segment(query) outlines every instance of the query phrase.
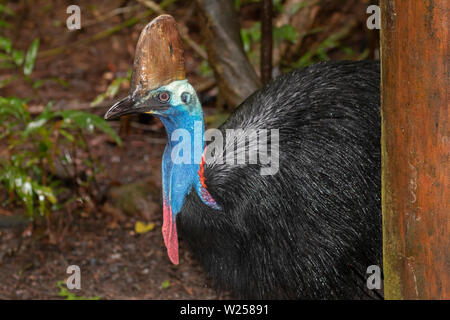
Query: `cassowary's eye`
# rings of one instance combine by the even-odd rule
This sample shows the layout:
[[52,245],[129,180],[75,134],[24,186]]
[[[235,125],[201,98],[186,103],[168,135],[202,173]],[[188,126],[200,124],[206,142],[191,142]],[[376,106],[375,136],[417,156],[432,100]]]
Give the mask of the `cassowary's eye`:
[[190,93],[186,92],[184,92],[183,94],[182,92],[181,98],[182,102],[186,104],[188,104],[190,101],[191,97]]
[[165,102],[169,101],[170,97],[170,94],[167,92],[161,92],[160,94],[159,92],[158,98],[161,102]]

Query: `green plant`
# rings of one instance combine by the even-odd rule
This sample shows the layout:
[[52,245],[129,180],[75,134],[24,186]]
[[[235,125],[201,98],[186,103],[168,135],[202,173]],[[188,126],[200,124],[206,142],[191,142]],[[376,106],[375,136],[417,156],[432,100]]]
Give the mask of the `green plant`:
[[4,16],[13,16],[14,14],[14,12],[5,5],[2,3],[0,3],[0,28],[10,28],[11,26],[4,18]]
[[[249,28],[241,29],[241,37],[243,42],[244,48],[247,53],[251,53],[252,44],[260,43],[261,39],[261,22],[256,22]],[[298,33],[292,25],[287,24],[279,27],[273,27],[273,37],[276,45],[280,45],[284,41],[294,42],[298,38]]]
[[53,174],[55,161],[62,163],[64,167],[73,166],[73,172],[72,179],[80,184],[76,167],[69,150],[73,153],[77,150],[83,150],[89,155],[85,163],[93,169],[85,181],[86,186],[95,181],[95,176],[97,172],[94,159],[91,155],[85,136],[97,129],[102,131],[114,139],[120,145],[120,139],[114,130],[101,118],[90,113],[74,110],[52,111],[50,103],[35,119],[31,115],[25,100],[17,98],[8,98],[0,97],[0,145],[6,145],[7,149],[0,153],[0,185],[7,189],[10,195],[9,202],[13,201],[16,196],[25,207],[30,218],[35,218],[36,214],[44,215],[49,213],[49,207],[58,203],[57,195],[58,187],[61,183],[60,179]]
[[256,22],[249,28],[245,28],[241,29],[241,37],[243,42],[244,48],[244,50],[248,53],[250,53],[252,44],[257,43],[259,43],[261,38],[261,24],[260,22]]
[[[24,205],[31,220],[38,214],[45,215],[60,206],[58,196],[64,181],[62,177],[55,171],[55,164],[61,165],[66,173],[65,179],[70,180],[72,186],[75,185],[78,198],[86,198],[81,191],[86,192],[89,198],[95,198],[94,188],[98,189],[96,178],[99,169],[86,141],[86,135],[97,129],[112,137],[119,145],[121,142],[115,131],[101,118],[93,114],[74,110],[52,111],[51,104],[47,105],[39,115],[35,117],[29,112],[26,99],[0,97],[0,165],[0,189],[5,189],[10,193],[7,202],[11,203],[17,200]],[[56,78],[32,80],[31,76],[39,48],[39,39],[34,39],[26,52],[16,49],[11,41],[6,35],[5,28],[12,28],[6,20],[15,14],[2,2],[0,6],[0,39],[0,69],[13,69],[7,77],[0,82],[0,88],[17,79],[23,79],[36,90],[46,81],[51,80],[66,86],[65,82]],[[107,94],[114,95],[117,91],[123,79],[118,79],[111,85]],[[84,167],[90,169],[80,173],[76,159],[81,152],[84,156],[83,161]]]
[[64,281],[58,281],[56,285],[60,290],[58,294],[58,296],[65,298],[65,300],[99,300],[103,298],[100,296],[89,297],[79,296],[69,291],[66,286]]
[[327,53],[331,50],[339,48],[340,44],[338,40],[332,35],[321,42],[317,47],[312,49],[307,52],[296,62],[291,66],[294,68],[304,67],[319,61],[325,61],[330,60]]
[[171,285],[169,280],[166,280],[161,283],[161,287],[162,289],[166,289],[170,287],[170,285]]
[[[344,54],[345,59],[355,59],[360,60],[366,58],[369,52],[370,51],[366,50],[360,54],[355,53],[352,49],[342,44],[342,40],[346,38],[355,25],[355,21],[350,21],[348,24],[330,35],[317,45],[313,47],[300,57],[300,59],[298,60],[289,67],[293,68],[297,68],[307,66],[314,63],[321,61],[325,61],[330,60],[329,53],[334,50],[339,51]],[[314,29],[310,31],[310,34],[319,33],[324,30],[318,29]]]
[[276,43],[279,43],[284,41],[295,42],[299,35],[295,28],[291,25],[287,24],[282,26],[273,28],[273,36]]
[[[27,81],[31,81],[30,76],[32,72],[39,47],[39,39],[37,38],[32,42],[27,51],[19,50],[14,48],[12,42],[9,38],[0,35],[0,69],[9,69],[18,68],[22,70],[21,72]],[[4,18],[14,16],[14,12],[5,5],[0,3],[0,29],[11,28],[11,25]],[[11,75],[0,82],[0,88],[4,86],[19,77],[16,75]]]
[[207,60],[203,60],[200,65],[199,68],[200,72],[203,77],[212,77],[213,75],[213,71],[208,61]]
[[[35,38],[31,43],[29,47],[26,51],[17,49],[15,48],[11,39],[6,36],[4,32],[0,32],[0,69],[6,70],[11,69],[10,74],[6,75],[0,82],[0,88],[4,87],[16,80],[23,80],[27,83],[32,86],[33,89],[37,89],[45,83],[51,81],[52,81],[65,87],[69,86],[67,82],[56,77],[35,80],[31,78],[32,71],[33,71],[39,48],[40,40],[39,38]],[[15,16],[14,12],[4,4],[0,4],[0,31],[12,28],[12,25],[5,20]]]
[[40,40],[37,38],[33,40],[27,51],[19,50],[14,48],[11,40],[6,37],[0,36],[0,69],[17,69],[0,82],[0,88],[4,87],[14,81],[22,79],[27,83],[32,86],[33,89],[37,89],[45,83],[51,81],[55,82],[64,87],[68,87],[68,83],[62,79],[56,77],[34,80],[30,77],[33,70],[39,47]]
[[132,70],[130,69],[125,77],[118,77],[113,80],[105,92],[97,96],[91,104],[93,106],[99,105],[101,103],[107,98],[111,99],[115,97],[117,94],[122,84],[129,84],[131,79]]
[[[37,38],[32,42],[29,48],[26,53],[24,51],[15,49],[13,48],[11,40],[8,38],[0,36],[0,68],[4,69],[21,68],[24,77],[27,81],[32,82],[31,78],[29,77],[32,72],[37,54],[39,46],[39,39]],[[0,82],[0,87],[2,87],[14,80],[18,78],[18,75],[12,75]]]

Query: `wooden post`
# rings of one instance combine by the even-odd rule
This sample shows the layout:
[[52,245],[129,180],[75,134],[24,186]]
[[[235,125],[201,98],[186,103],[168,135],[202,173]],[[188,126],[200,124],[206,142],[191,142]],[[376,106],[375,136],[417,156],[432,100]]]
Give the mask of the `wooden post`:
[[450,157],[449,98],[447,91],[449,87],[449,4],[449,0],[381,0],[382,21],[381,36],[382,80],[382,188],[385,295],[386,299],[450,299],[450,236],[449,232],[450,212]]

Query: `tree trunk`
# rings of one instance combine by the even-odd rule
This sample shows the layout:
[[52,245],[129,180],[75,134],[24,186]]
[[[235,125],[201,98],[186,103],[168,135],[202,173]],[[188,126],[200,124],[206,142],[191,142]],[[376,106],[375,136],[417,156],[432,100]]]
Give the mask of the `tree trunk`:
[[273,46],[272,23],[272,15],[273,9],[272,4],[272,0],[263,0],[262,16],[261,27],[261,37],[262,41],[261,46],[261,78],[264,85],[271,80],[272,74],[272,66]]
[[243,48],[242,40],[240,34],[240,25],[233,5],[233,1],[229,0],[196,0],[198,6],[200,10],[203,21],[202,26],[202,31],[205,41],[209,62],[215,73],[220,93],[230,107],[235,107],[245,100],[247,97],[260,88],[261,83],[253,67],[249,61]]

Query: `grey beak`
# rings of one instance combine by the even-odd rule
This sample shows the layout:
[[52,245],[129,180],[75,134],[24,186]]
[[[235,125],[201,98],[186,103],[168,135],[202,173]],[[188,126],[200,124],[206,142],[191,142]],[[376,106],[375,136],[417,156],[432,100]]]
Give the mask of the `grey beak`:
[[142,99],[137,97],[128,96],[121,100],[112,106],[107,112],[104,117],[105,120],[112,120],[120,118],[122,116],[130,114],[135,114],[150,113],[153,111],[161,111],[166,110],[170,107],[170,103],[162,102],[156,98],[151,96],[147,98]]
[[119,101],[112,106],[107,112],[104,117],[105,120],[114,120],[119,118],[122,116],[129,114],[138,113],[138,109],[134,107],[136,102],[134,99],[129,96],[127,96],[127,97]]

